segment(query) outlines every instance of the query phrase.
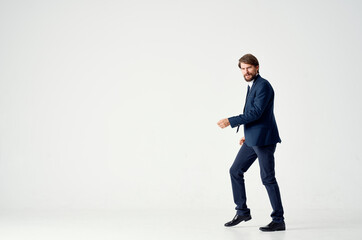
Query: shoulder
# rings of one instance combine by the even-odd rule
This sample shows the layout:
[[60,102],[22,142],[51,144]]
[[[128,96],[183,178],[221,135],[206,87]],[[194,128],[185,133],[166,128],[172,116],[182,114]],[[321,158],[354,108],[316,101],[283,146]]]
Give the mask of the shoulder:
[[256,85],[258,89],[265,89],[272,90],[272,87],[269,81],[259,75],[256,82],[258,83]]

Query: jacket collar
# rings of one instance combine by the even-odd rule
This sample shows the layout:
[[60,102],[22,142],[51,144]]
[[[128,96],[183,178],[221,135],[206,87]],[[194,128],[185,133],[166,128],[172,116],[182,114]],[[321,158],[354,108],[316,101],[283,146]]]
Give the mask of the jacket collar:
[[259,73],[255,78],[252,86],[250,90],[251,91],[256,87],[254,86],[260,82],[260,80],[259,80],[261,77]]

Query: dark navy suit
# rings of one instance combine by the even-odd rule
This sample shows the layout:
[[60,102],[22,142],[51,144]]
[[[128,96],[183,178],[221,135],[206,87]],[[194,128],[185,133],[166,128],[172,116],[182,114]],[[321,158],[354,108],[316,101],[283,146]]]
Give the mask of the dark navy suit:
[[279,135],[278,130],[273,111],[274,105],[274,92],[270,83],[259,75],[257,75],[252,86],[247,95],[243,114],[228,118],[232,128],[244,125],[245,142],[240,149],[233,164],[230,169],[230,173],[232,185],[234,201],[236,205],[237,215],[250,215],[250,210],[246,204],[246,196],[244,180],[244,174],[258,157],[261,177],[263,183],[266,187],[273,210],[271,216],[274,222],[280,222],[284,220],[284,213],[278,185],[275,177],[274,164],[274,153],[276,148],[276,144],[281,142]]

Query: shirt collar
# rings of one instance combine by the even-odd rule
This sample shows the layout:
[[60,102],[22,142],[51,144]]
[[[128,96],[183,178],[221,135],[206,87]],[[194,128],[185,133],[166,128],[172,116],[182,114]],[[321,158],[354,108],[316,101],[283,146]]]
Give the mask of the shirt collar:
[[250,81],[249,80],[248,84],[250,88],[251,88],[254,82],[254,80]]

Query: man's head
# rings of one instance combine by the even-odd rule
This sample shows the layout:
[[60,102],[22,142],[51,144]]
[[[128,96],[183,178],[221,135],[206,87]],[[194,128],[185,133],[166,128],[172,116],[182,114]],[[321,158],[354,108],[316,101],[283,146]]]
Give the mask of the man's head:
[[239,63],[238,66],[241,70],[245,80],[248,82],[252,81],[255,77],[258,72],[259,74],[259,63],[256,57],[251,54],[247,54],[245,55],[239,59]]

